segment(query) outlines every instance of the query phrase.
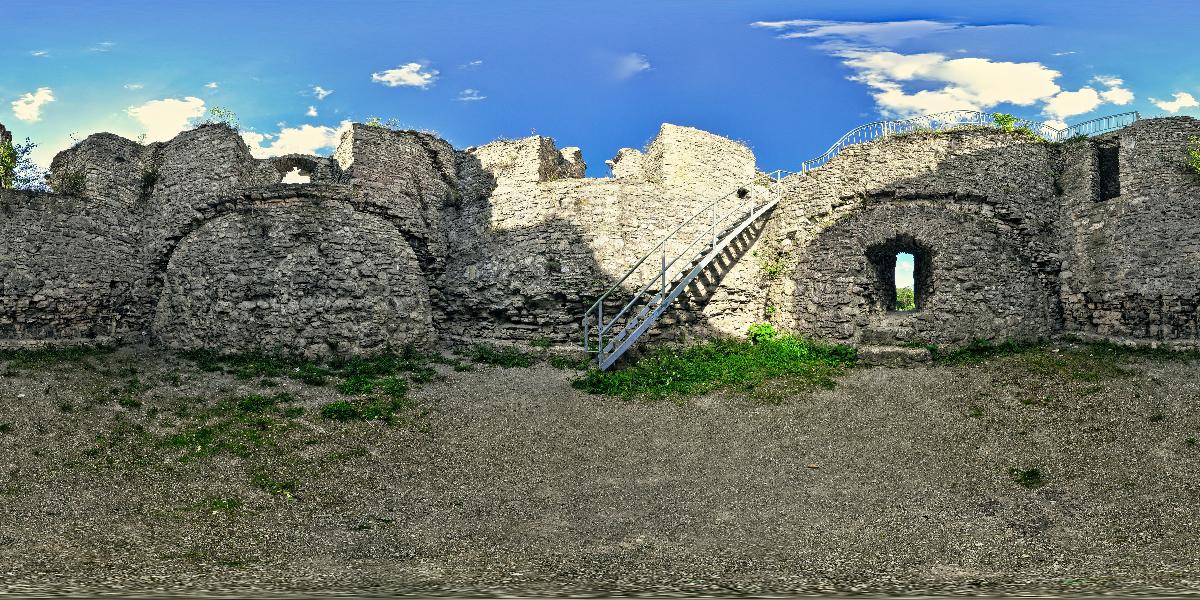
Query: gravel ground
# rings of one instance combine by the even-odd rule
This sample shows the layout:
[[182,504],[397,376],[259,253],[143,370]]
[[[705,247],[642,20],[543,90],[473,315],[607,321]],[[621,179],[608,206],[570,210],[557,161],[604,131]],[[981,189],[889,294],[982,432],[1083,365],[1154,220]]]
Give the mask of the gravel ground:
[[[0,362],[0,590],[12,593],[87,591],[376,592],[394,594],[777,594],[823,592],[935,593],[1192,593],[1200,585],[1200,363],[1142,358],[1097,358],[1078,348],[1055,348],[965,366],[853,369],[831,390],[796,392],[779,404],[729,392],[681,401],[633,402],[584,394],[569,385],[577,373],[539,365],[529,368],[439,369],[440,378],[409,393],[417,404],[394,423],[329,421],[317,409],[340,394],[290,380],[248,380],[198,370],[191,362],[153,350],[135,349],[54,364]],[[296,409],[249,449],[200,455],[162,441],[188,429],[190,411],[242,394],[290,392]]]

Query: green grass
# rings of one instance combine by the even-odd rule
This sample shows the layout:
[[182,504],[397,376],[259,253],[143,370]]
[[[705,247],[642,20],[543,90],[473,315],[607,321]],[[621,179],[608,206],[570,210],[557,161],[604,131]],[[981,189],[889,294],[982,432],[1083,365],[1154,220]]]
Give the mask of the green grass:
[[836,377],[856,362],[856,350],[847,346],[821,344],[790,335],[781,335],[756,343],[733,339],[716,340],[680,349],[661,348],[630,366],[612,371],[591,370],[572,383],[576,388],[592,393],[631,398],[659,399],[672,396],[695,396],[726,387],[752,392],[770,379],[780,378],[803,387],[833,387]]
[[249,395],[222,401],[212,408],[190,416],[191,421],[183,429],[160,440],[159,445],[179,453],[179,460],[183,462],[224,453],[242,457],[248,457],[263,449],[276,446],[279,436],[291,428],[290,418],[298,414],[286,405],[294,400],[288,393],[270,396]]
[[503,348],[495,346],[481,344],[473,347],[466,356],[471,360],[483,364],[508,368],[529,368],[535,363],[535,357],[514,348]]
[[258,472],[253,475],[251,479],[251,485],[272,495],[277,495],[282,497],[289,501],[298,500],[297,491],[298,493],[299,482],[295,480],[285,479],[278,479],[271,475],[264,472]]
[[45,366],[69,363],[78,363],[90,358],[95,358],[113,353],[116,348],[104,346],[80,346],[78,347],[33,349],[23,350],[0,350],[0,360],[9,361],[13,367]]
[[1044,486],[1047,483],[1045,477],[1038,468],[1034,468],[1022,469],[1013,467],[1008,470],[1008,474],[1019,484],[1025,487],[1032,489]]
[[927,346],[931,351],[932,357],[935,363],[948,365],[977,364],[996,357],[1027,353],[1043,346],[1038,342],[1013,340],[1001,342],[993,342],[985,340],[974,340],[964,347],[947,351],[940,350],[935,346]]

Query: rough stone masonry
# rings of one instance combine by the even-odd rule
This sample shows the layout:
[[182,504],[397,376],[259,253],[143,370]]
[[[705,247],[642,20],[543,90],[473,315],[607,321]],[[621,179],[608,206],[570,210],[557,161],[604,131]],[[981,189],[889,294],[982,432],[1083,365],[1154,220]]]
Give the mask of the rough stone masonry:
[[[50,180],[54,193],[0,190],[0,346],[152,343],[175,349],[251,350],[322,355],[368,353],[407,345],[580,340],[580,316],[592,301],[657,244],[663,235],[714,198],[742,188],[764,194],[752,151],[739,143],[695,129],[666,124],[644,151],[624,149],[609,163],[613,177],[588,179],[579,148],[558,149],[552,139],[538,136],[459,150],[433,135],[357,124],[346,133],[333,157],[298,155],[256,160],[235,129],[207,124],[162,143],[144,145],[110,134],[94,134],[53,159]],[[848,148],[822,168],[785,179],[781,202],[703,274],[654,333],[689,338],[740,334],[760,320],[821,339],[863,344],[962,343],[975,339],[1044,338],[1062,334],[1175,347],[1200,347],[1200,177],[1185,166],[1186,141],[1200,132],[1195,118],[1148,119],[1101,137],[1051,144],[989,127],[896,136]],[[893,311],[895,253],[916,256],[917,310]],[[311,177],[308,184],[280,183],[294,168]]]

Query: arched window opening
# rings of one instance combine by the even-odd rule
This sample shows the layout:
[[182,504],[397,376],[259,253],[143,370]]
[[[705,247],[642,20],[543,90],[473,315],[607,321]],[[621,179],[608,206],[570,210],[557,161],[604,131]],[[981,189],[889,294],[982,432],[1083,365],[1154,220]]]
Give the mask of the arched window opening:
[[932,253],[928,247],[911,236],[902,235],[867,248],[866,255],[876,275],[872,303],[881,311],[908,312],[924,309],[933,292],[933,283],[931,263]]
[[295,167],[286,173],[280,183],[299,184],[306,184],[311,182],[311,174],[303,171],[299,167]]

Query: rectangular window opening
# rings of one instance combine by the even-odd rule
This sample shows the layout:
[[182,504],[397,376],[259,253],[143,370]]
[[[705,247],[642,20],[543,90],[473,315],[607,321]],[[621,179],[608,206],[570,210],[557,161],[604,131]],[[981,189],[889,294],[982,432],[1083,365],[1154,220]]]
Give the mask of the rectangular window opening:
[[1098,174],[1096,192],[1097,201],[1106,201],[1120,196],[1119,146],[1115,145],[1098,146],[1096,152]]
[[895,256],[894,274],[896,295],[895,299],[894,310],[899,311],[911,311],[916,309],[916,289],[914,276],[915,270],[915,259],[913,254],[905,252],[898,252]]

